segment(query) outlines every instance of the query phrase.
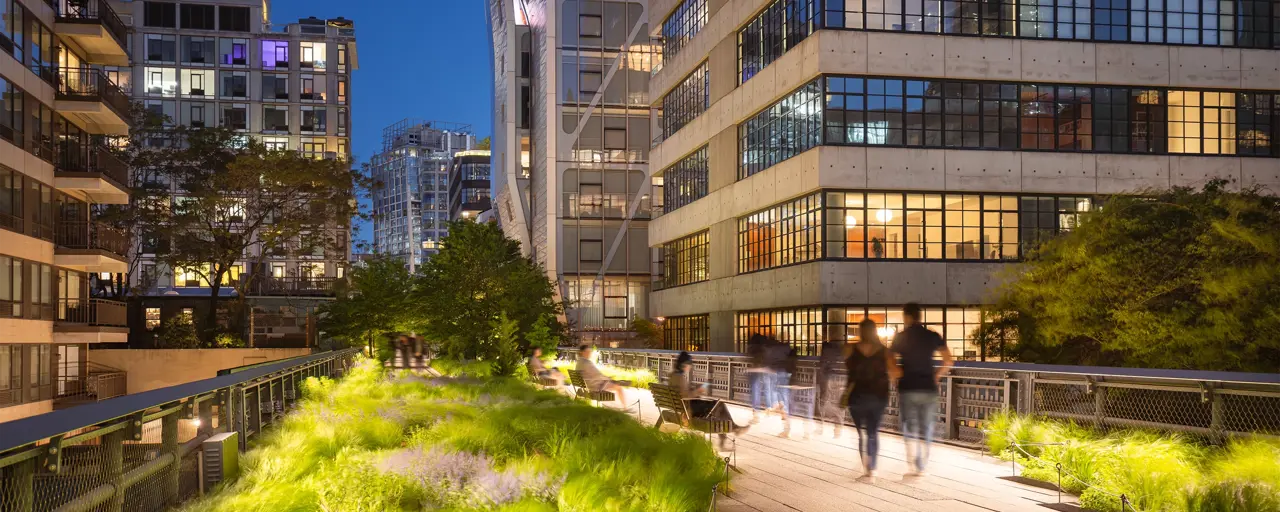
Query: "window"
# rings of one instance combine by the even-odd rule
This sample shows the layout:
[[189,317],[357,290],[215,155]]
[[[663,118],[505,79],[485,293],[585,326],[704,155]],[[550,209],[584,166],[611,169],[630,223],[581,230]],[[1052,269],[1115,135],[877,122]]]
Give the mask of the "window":
[[662,106],[663,136],[668,138],[708,109],[709,107],[709,77],[706,61],[689,75],[678,85],[662,98]]
[[31,70],[42,79],[52,84],[55,80],[54,72],[55,68],[56,52],[53,40],[53,31],[36,20],[32,18],[30,40]]
[[599,71],[588,71],[584,70],[579,72],[579,91],[583,94],[594,94],[599,91],[602,83],[602,73]]
[[263,40],[261,43],[262,52],[261,59],[262,68],[271,70],[279,68],[285,69],[289,68],[289,41],[267,40]]
[[176,4],[169,2],[146,1],[144,4],[144,26],[151,27],[177,28],[177,13]]
[[796,350],[799,356],[820,356],[820,348],[826,337],[823,307],[809,307],[804,308],[741,312],[737,313],[737,343],[739,352],[745,352],[748,340],[754,335],[758,334],[775,339],[789,345]]
[[704,281],[708,279],[707,265],[708,259],[709,232],[705,230],[664,244],[662,248],[663,276],[662,287],[667,288]]
[[22,2],[14,0],[0,0],[0,49],[11,54],[19,63],[24,62],[23,51],[25,44],[24,33],[27,29],[26,20],[35,18],[27,12]]
[[264,101],[281,100],[289,100],[288,74],[272,74],[264,73],[262,76],[262,98]]
[[0,227],[19,232],[23,231],[23,197],[24,185],[23,175],[14,170],[4,167],[0,167]]
[[246,130],[248,127],[248,112],[247,105],[243,104],[223,104],[221,114],[221,126],[235,130]]
[[154,96],[172,97],[176,96],[177,88],[177,70],[173,68],[147,67],[144,70],[145,85],[147,94]]
[[707,351],[709,347],[709,315],[703,315],[668,317],[661,321],[663,332],[663,348],[669,350],[692,351]]
[[745,178],[821,144],[822,106],[822,93],[821,78],[806,84],[741,124],[739,128],[741,159],[739,179]]
[[326,83],[324,75],[315,75],[303,74],[300,78],[301,83],[300,98],[303,101],[313,101],[322,102],[326,100]]
[[1236,93],[1222,92],[1208,92],[1175,90],[1167,92],[1168,118],[1168,153],[1213,154],[1236,154]]
[[1264,156],[1277,155],[1277,147],[1274,141],[1276,125],[1280,122],[1280,95],[1239,93],[1237,113],[1237,154],[1243,155]]
[[182,40],[183,50],[183,64],[201,64],[210,65],[214,64],[214,54],[216,43],[215,38],[209,37],[199,37],[183,36]]
[[206,116],[206,112],[209,107],[210,106],[203,103],[188,103],[186,105],[188,113],[187,125],[193,127],[204,127],[208,126]]
[[[600,240],[579,240],[579,262],[601,262],[603,259],[603,242]],[[464,200],[463,203],[468,202]]]
[[664,212],[669,213],[707,195],[709,165],[707,158],[707,146],[703,146],[688,156],[682,159],[663,171],[663,187],[662,192]]
[[325,132],[327,129],[326,115],[328,111],[323,107],[315,107],[303,106],[301,109],[301,130],[305,132]]
[[663,47],[663,59],[667,60],[675,56],[701,29],[707,23],[708,15],[707,0],[684,0],[664,21],[662,25]]
[[602,37],[602,17],[599,15],[588,15],[584,14],[579,16],[579,33],[580,37],[587,37],[598,38]]
[[221,87],[219,91],[219,97],[229,99],[248,99],[248,93],[247,84],[249,73],[242,71],[219,71]]
[[289,111],[288,107],[282,106],[264,106],[263,131],[278,131],[289,132],[289,126],[288,115]]
[[225,31],[250,32],[250,7],[219,6],[219,29]]
[[738,56],[739,82],[745,82],[765,67],[797,45],[820,26],[816,4],[810,0],[775,0],[738,31]]
[[300,43],[300,66],[304,69],[311,69],[323,71],[327,68],[327,44],[319,42],[309,42],[305,41]]
[[347,62],[348,57],[346,44],[337,44],[337,73],[345,73],[348,71]]
[[149,62],[157,62],[172,63],[176,62],[177,49],[177,45],[175,36],[169,35],[147,34],[145,39],[147,60]]
[[337,114],[337,128],[336,133],[339,135],[344,135],[347,133],[348,113],[347,109],[343,108],[339,108]]
[[219,38],[219,62],[225,66],[246,66],[248,61],[248,39]]
[[301,142],[300,150],[304,155],[319,159],[324,158],[327,151],[327,141],[323,138],[303,138]]
[[274,151],[284,151],[289,149],[289,141],[288,137],[263,137],[262,141],[266,149]]
[[182,93],[186,97],[198,97],[211,98],[215,96],[214,80],[215,72],[212,70],[190,69],[182,69],[181,74]]
[[180,7],[180,14],[181,28],[186,29],[211,30],[215,30],[215,9],[213,5],[205,5],[184,3]]
[[0,254],[0,317],[7,317],[20,318],[22,314],[23,293],[22,288],[22,260]]
[[145,329],[149,331],[155,330],[161,324],[161,311],[159,307],[145,307]]
[[821,193],[815,193],[771,207],[738,219],[739,272],[750,272],[816,260],[821,257],[822,232],[821,227]]
[[20,145],[23,138],[22,134],[24,130],[25,116],[23,109],[26,102],[24,91],[11,82],[0,76],[0,136]]
[[1069,231],[1079,225],[1082,214],[1092,210],[1093,201],[1086,197],[1038,197],[1032,196],[1019,198],[1019,241],[1022,254],[1026,255],[1040,244],[1062,232]]
[[626,150],[627,133],[625,128],[605,128],[603,135],[604,150]]
[[340,77],[338,81],[338,91],[337,100],[338,104],[343,105],[348,104],[348,80],[344,77]]

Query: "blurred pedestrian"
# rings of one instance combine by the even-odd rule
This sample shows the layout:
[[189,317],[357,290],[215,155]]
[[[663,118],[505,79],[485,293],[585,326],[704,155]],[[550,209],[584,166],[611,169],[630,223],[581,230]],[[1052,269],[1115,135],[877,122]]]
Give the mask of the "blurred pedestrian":
[[[890,362],[900,366],[901,376],[898,382],[899,411],[908,464],[910,469],[906,476],[925,476],[938,405],[938,379],[953,365],[953,358],[940,334],[923,327],[920,306],[915,303],[907,303],[903,309],[905,328],[895,336],[890,349],[895,360]],[[935,353],[942,358],[941,365],[935,364]]]
[[833,422],[834,437],[839,438],[842,430],[844,415],[844,408],[840,405],[844,389],[840,382],[840,374],[844,372],[848,343],[843,339],[832,339],[822,344],[816,378],[816,383],[818,418],[815,429],[815,433],[820,435],[824,428],[823,421]]
[[[723,402],[717,399],[706,397],[710,387],[705,383],[695,383],[692,378],[693,357],[687,352],[681,352],[675,362],[675,368],[668,376],[668,384],[677,390],[686,404],[691,418],[697,418],[713,421],[721,421],[728,422],[732,427],[734,435],[740,435],[746,432],[749,426],[740,426],[735,423],[730,412]],[[726,434],[719,434],[720,446],[722,450],[728,450]]]
[[558,369],[552,368],[547,368],[542,358],[544,353],[541,348],[535,347],[529,358],[529,365],[530,373],[545,385],[545,381],[551,381],[553,385],[558,387],[564,385],[565,380],[564,376]]
[[765,353],[768,346],[768,339],[760,333],[753,333],[749,339],[747,348],[747,352],[750,362],[750,366],[747,371],[748,381],[751,392],[752,415],[751,424],[757,423],[760,411],[766,406],[770,406],[769,402],[772,398],[774,392],[772,384],[774,376],[774,372],[765,365]]
[[623,408],[628,407],[624,395],[624,388],[631,385],[629,381],[611,380],[600,371],[591,358],[595,348],[590,345],[584,344],[579,347],[578,354],[575,364],[575,369],[580,373],[587,388],[591,391],[596,392],[607,391],[613,393]]
[[771,389],[768,405],[770,410],[775,411],[781,416],[784,427],[779,436],[784,437],[789,436],[790,426],[789,418],[790,406],[790,393],[788,388],[790,377],[795,370],[796,356],[793,349],[787,344],[770,337],[766,343],[765,354],[765,365],[770,371],[766,386]]
[[876,323],[870,319],[863,319],[859,325],[859,338],[846,361],[848,405],[850,415],[859,433],[859,451],[863,465],[865,478],[874,479],[877,462],[879,443],[878,432],[889,397],[889,385],[891,374],[896,368],[892,361],[892,355],[879,339]]

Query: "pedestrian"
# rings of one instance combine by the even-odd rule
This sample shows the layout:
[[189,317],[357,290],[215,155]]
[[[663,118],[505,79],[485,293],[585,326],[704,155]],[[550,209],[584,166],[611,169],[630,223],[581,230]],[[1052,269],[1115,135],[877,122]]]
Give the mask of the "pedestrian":
[[[706,397],[710,387],[705,383],[699,384],[693,382],[692,375],[693,357],[687,352],[681,352],[675,362],[675,368],[668,376],[668,384],[677,390],[687,405],[690,417],[714,421],[724,421],[730,424],[735,435],[740,435],[746,432],[749,427],[737,425],[727,407],[720,400]],[[728,450],[727,434],[719,434],[720,450]]]
[[423,367],[424,351],[422,336],[414,335],[410,337],[413,349],[413,353],[416,364],[419,367]]
[[774,394],[772,383],[774,378],[774,372],[765,365],[765,353],[768,346],[768,339],[760,333],[753,333],[749,339],[747,348],[747,352],[750,362],[750,366],[747,371],[748,381],[751,392],[752,415],[751,424],[759,422],[759,413],[767,404]]
[[[938,405],[938,379],[953,365],[953,358],[941,335],[922,326],[920,305],[908,302],[903,309],[905,328],[895,335],[890,349],[895,360],[890,362],[900,366],[901,376],[897,384],[900,418],[909,468],[908,476],[925,476]],[[942,360],[940,366],[933,361],[936,353]]]
[[769,371],[766,378],[766,386],[770,391],[768,404],[769,410],[773,410],[779,413],[783,422],[783,429],[779,436],[788,438],[790,429],[789,413],[790,409],[790,395],[788,387],[791,375],[795,370],[796,357],[793,350],[790,346],[775,339],[769,338],[766,344],[765,353],[765,366]]
[[850,415],[859,435],[858,447],[864,469],[863,477],[870,480],[875,478],[879,445],[879,429],[889,397],[889,385],[891,374],[896,368],[892,361],[892,355],[879,338],[876,323],[870,319],[863,319],[859,325],[859,338],[845,362],[848,377],[846,390]]
[[840,386],[838,377],[844,370],[848,343],[843,339],[830,339],[822,345],[816,378],[817,403],[819,421],[816,422],[815,433],[820,435],[824,428],[823,421],[831,421],[834,426],[834,438],[840,438],[843,424],[844,411],[840,403],[844,389]]
[[403,368],[409,368],[410,366],[409,345],[408,336],[404,334],[398,335],[397,342],[396,341],[398,355],[399,355]]

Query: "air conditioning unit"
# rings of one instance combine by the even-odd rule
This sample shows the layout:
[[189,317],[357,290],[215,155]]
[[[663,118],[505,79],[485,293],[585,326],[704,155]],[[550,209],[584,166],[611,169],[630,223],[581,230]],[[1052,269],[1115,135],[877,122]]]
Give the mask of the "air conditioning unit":
[[221,482],[234,480],[238,476],[239,468],[238,464],[239,454],[239,432],[219,433],[202,442],[203,468],[202,491],[209,492]]

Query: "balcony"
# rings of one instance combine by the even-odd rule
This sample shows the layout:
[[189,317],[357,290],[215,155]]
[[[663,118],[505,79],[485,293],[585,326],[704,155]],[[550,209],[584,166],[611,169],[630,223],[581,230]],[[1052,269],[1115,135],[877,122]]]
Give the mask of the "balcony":
[[87,361],[83,370],[85,375],[79,375],[78,367],[76,372],[67,372],[66,367],[60,370],[57,380],[57,393],[55,397],[54,408],[59,409],[100,401],[127,394],[127,373],[121,370]]
[[66,191],[76,190],[85,194],[95,203],[104,204],[126,204],[129,200],[128,177],[128,166],[107,148],[99,146],[82,146],[78,144],[65,143],[61,145],[56,161],[54,188]]
[[306,296],[317,297],[332,296],[336,278],[328,277],[261,277],[250,282],[248,295],[255,296]]
[[127,95],[100,70],[84,67],[59,69],[56,84],[55,109],[81,128],[95,135],[129,135],[130,101]]
[[54,30],[59,36],[69,39],[85,50],[89,62],[107,65],[128,66],[130,58],[127,48],[128,30],[123,22],[105,0],[54,0],[56,19]]
[[87,272],[99,272],[122,273],[127,272],[126,256],[129,249],[129,238],[127,233],[99,222],[74,220],[59,222],[55,237],[54,262],[56,266]]
[[56,343],[126,343],[128,331],[127,324],[127,306],[125,302],[93,298],[62,298],[57,302],[54,336]]

